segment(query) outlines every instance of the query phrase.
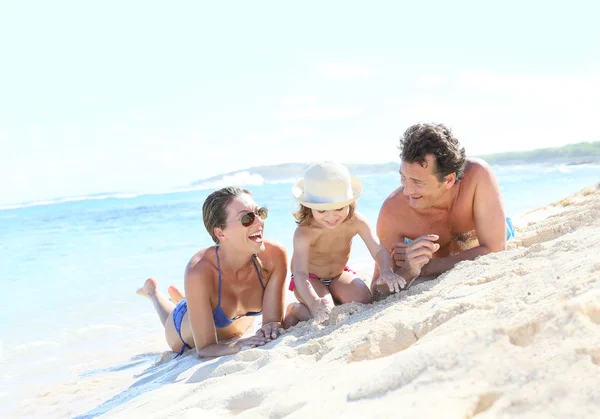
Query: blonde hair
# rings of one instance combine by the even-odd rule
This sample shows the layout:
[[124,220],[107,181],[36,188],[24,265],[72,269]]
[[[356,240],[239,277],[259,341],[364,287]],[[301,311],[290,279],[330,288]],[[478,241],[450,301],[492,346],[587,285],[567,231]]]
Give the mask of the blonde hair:
[[[305,226],[309,225],[314,218],[312,213],[312,209],[301,204],[300,203],[297,211],[293,213],[295,219],[298,226]],[[356,200],[349,205],[349,214],[343,222],[350,220],[353,216],[355,211],[356,205]]]
[[202,213],[204,224],[207,231],[217,245],[219,241],[214,232],[216,227],[224,228],[227,220],[227,206],[236,198],[244,194],[252,196],[250,192],[247,189],[235,187],[225,187],[211,193],[205,200],[203,204]]

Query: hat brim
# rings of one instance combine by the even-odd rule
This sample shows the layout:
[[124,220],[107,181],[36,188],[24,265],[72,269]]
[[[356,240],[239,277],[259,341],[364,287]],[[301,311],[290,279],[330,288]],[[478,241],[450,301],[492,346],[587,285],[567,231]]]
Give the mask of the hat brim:
[[339,209],[351,204],[352,202],[356,201],[362,192],[363,188],[363,184],[361,180],[352,176],[351,179],[352,198],[344,201],[321,203],[317,203],[307,200],[304,194],[304,178],[297,181],[292,188],[292,193],[295,199],[302,205],[309,208],[317,210],[330,210]]

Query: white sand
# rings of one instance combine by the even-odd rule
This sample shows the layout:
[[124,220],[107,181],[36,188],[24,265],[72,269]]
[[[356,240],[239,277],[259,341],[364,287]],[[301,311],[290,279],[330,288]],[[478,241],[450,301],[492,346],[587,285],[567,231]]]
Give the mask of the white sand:
[[567,206],[556,206],[529,213],[516,221],[517,239],[511,242],[507,251],[459,264],[450,272],[435,280],[416,284],[406,292],[370,306],[351,304],[336,308],[329,323],[321,326],[302,322],[287,335],[263,348],[245,350],[236,355],[203,362],[191,353],[176,361],[163,361],[129,381],[131,386],[95,412],[122,418],[201,418],[227,416],[280,418],[361,417],[438,417],[442,418],[489,417],[553,417],[596,418],[600,416],[600,190],[593,188],[565,202]]

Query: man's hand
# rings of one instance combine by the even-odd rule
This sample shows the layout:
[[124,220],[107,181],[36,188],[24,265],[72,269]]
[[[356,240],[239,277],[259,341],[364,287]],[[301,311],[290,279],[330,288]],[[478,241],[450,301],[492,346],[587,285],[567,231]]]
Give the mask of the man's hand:
[[390,293],[396,293],[406,286],[406,280],[400,276],[392,272],[384,272],[380,274],[380,277],[376,281],[376,283],[387,284]]
[[403,266],[406,259],[406,253],[408,245],[406,242],[402,241],[395,244],[392,249],[391,254],[392,259],[397,268],[401,268]]
[[[435,241],[439,239],[439,235],[431,234],[429,235],[424,235],[419,237],[406,246],[402,266],[399,273],[410,284],[413,280],[419,276],[424,265],[427,264],[434,254],[441,247]],[[401,249],[397,253],[399,258],[401,258]],[[393,251],[402,248],[400,247],[395,247]]]
[[269,323],[262,324],[261,328],[256,332],[256,337],[263,337],[269,340],[275,339],[286,332],[283,328],[280,322],[267,322]]

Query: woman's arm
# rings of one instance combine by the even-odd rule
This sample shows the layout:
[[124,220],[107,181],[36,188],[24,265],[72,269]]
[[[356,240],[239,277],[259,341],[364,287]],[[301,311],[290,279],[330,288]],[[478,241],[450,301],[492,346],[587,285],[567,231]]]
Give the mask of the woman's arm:
[[269,241],[265,242],[265,251],[259,255],[263,263],[270,267],[271,272],[270,277],[266,285],[263,298],[263,320],[261,329],[257,333],[258,336],[263,336],[269,339],[274,339],[279,335],[284,332],[282,324],[284,315],[285,285],[288,271],[287,262],[287,254],[285,249],[281,244]]
[[227,343],[218,343],[216,330],[212,314],[212,307],[210,301],[211,288],[213,271],[207,262],[200,261],[186,271],[185,280],[185,292],[188,308],[188,315],[197,353],[201,357],[215,357],[237,353],[244,346],[257,346],[264,345],[267,341],[263,338],[255,336],[250,338]]

